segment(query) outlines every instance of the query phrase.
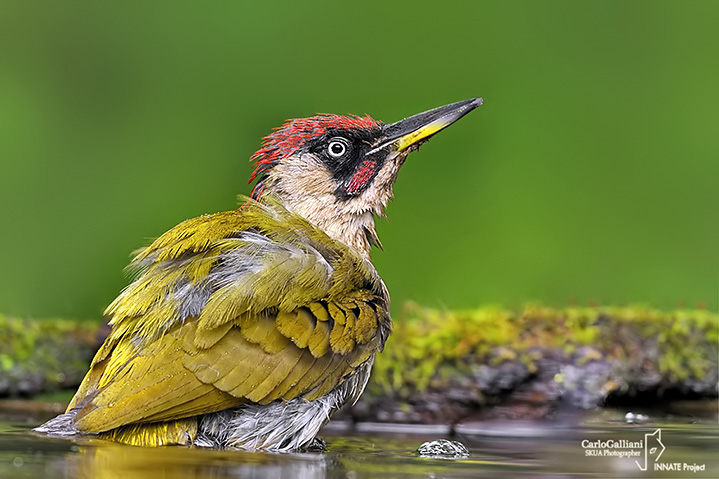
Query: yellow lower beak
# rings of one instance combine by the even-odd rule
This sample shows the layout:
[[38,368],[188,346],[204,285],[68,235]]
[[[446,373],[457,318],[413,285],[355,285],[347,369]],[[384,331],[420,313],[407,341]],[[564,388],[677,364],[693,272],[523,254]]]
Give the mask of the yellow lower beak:
[[476,98],[448,105],[418,114],[387,126],[385,129],[386,135],[385,145],[392,143],[397,151],[402,151],[427,139],[436,133],[450,125],[483,103],[481,98]]

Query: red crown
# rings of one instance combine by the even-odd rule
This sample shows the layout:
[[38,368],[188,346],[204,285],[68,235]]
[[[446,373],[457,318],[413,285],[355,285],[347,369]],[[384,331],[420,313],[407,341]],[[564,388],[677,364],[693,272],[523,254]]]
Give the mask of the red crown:
[[[277,128],[270,134],[263,138],[261,148],[253,154],[249,161],[255,161],[255,168],[250,178],[249,182],[253,181],[275,165],[280,158],[292,155],[308,140],[318,138],[332,130],[365,129],[373,129],[378,127],[382,124],[369,116],[361,117],[353,115],[345,116],[326,114],[320,114],[309,118],[287,120],[283,125]],[[253,188],[252,196],[256,197],[255,193],[260,183]]]

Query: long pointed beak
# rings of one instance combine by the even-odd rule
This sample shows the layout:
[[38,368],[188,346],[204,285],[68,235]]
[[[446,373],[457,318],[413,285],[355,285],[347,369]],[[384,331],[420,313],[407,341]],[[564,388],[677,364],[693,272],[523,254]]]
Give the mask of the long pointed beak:
[[474,109],[482,104],[482,98],[475,98],[447,105],[424,112],[385,126],[385,136],[380,146],[374,149],[375,151],[391,145],[398,151],[402,151],[414,145],[417,146],[441,130],[455,122]]

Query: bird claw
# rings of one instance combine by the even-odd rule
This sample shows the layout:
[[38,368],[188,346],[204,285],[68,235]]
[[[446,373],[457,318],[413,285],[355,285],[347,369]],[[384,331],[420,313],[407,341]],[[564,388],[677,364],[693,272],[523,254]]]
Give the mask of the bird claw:
[[319,453],[327,451],[327,443],[323,439],[319,437],[315,437],[308,445],[303,448],[303,452],[319,452]]

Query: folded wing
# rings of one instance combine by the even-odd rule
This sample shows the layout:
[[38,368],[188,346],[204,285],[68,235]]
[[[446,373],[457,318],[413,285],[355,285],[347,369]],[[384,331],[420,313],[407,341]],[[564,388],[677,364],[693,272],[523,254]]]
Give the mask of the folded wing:
[[102,432],[133,424],[176,421],[237,406],[249,401],[262,404],[301,397],[311,400],[323,396],[346,380],[382,347],[390,329],[386,292],[373,267],[355,252],[278,206],[248,202],[238,211],[197,218],[178,225],[136,256],[135,265],[143,271],[108,309],[114,329],[96,356],[83,384],[68,409],[79,409],[75,419],[77,429],[87,432]]

